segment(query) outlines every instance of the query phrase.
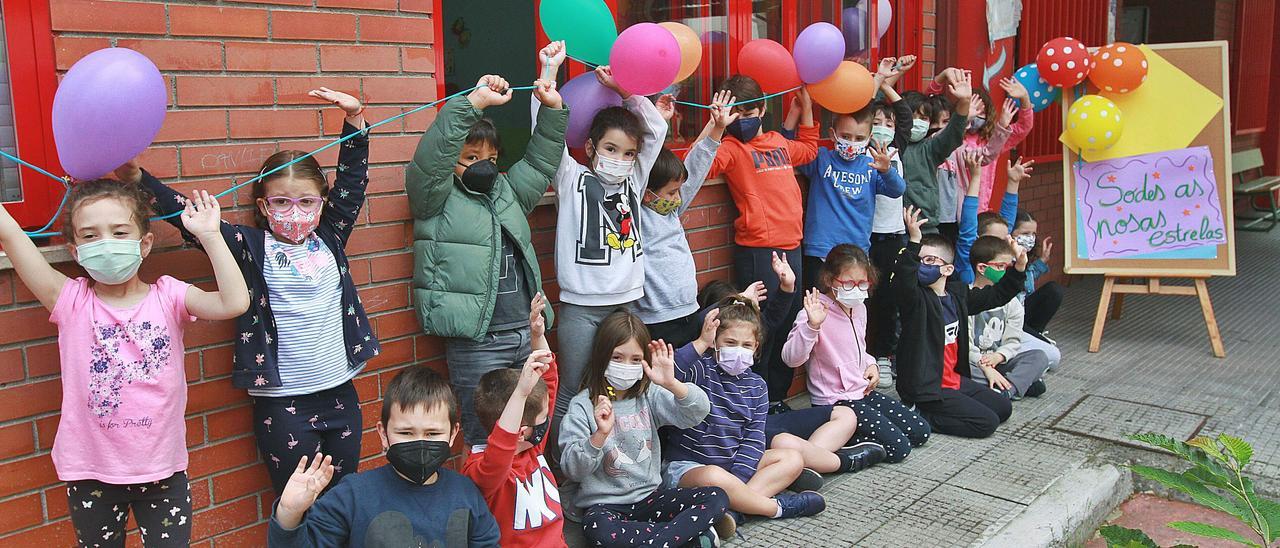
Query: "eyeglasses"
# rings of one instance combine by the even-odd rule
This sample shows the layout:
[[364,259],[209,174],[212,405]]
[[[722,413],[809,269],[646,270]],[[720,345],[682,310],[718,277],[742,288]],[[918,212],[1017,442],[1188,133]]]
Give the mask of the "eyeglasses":
[[1012,263],[1006,262],[987,262],[989,263],[984,263],[988,268],[992,268],[999,271],[1003,271],[1007,269]]
[[303,211],[314,211],[320,208],[324,202],[323,198],[317,195],[310,195],[297,198],[293,198],[285,196],[274,196],[266,197],[265,200],[268,208],[274,211],[287,211],[296,206]]
[[940,257],[932,255],[928,255],[920,257],[920,261],[924,264],[938,266],[943,266],[951,264],[945,260]]
[[870,289],[870,284],[869,280],[843,280],[837,279],[832,281],[833,289],[851,290],[855,288],[855,287],[864,291]]

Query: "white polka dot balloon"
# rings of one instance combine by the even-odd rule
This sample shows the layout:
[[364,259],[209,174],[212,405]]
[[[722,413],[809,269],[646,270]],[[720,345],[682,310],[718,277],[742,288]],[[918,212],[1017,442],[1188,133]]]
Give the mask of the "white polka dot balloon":
[[1096,66],[1089,74],[1090,81],[1101,91],[1108,94],[1127,93],[1139,87],[1147,79],[1148,65],[1145,55],[1137,46],[1123,42],[1116,42],[1097,49],[1092,59]]
[[1120,109],[1111,99],[1098,95],[1084,95],[1075,101],[1068,110],[1067,117],[1066,137],[1069,144],[1078,151],[1089,152],[1098,152],[1108,149],[1118,141],[1122,133],[1123,125],[1123,117]]
[[1034,62],[1017,69],[1014,73],[1014,78],[1026,88],[1034,111],[1038,112],[1046,108],[1060,97],[1061,89],[1052,85],[1041,76],[1038,68]]
[[1093,61],[1084,44],[1078,40],[1070,37],[1060,37],[1049,41],[1041,49],[1037,56],[1035,65],[1040,68],[1040,76],[1051,85],[1059,87],[1067,87],[1076,85],[1082,81],[1093,67]]

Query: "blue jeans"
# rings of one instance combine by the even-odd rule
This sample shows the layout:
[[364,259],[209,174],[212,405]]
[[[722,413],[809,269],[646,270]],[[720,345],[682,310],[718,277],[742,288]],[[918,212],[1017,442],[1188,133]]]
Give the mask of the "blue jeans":
[[446,357],[451,385],[458,400],[465,443],[472,446],[485,443],[492,425],[481,426],[474,409],[474,393],[480,379],[485,373],[497,369],[522,367],[531,352],[529,328],[486,333],[480,340],[453,338],[445,340]]

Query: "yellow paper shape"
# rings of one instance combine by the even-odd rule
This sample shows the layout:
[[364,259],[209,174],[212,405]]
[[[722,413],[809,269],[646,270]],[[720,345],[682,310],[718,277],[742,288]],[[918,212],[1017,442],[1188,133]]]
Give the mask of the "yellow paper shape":
[[[1110,99],[1118,106],[1123,117],[1123,129],[1119,141],[1104,151],[1082,154],[1083,159],[1090,162],[1188,147],[1194,139],[1223,107],[1223,99],[1205,87],[1145,45],[1139,45],[1148,62],[1148,75],[1146,81],[1136,89],[1126,94],[1103,92],[1098,93]],[[1071,106],[1064,102],[1064,111]],[[1059,139],[1066,142],[1065,134]]]

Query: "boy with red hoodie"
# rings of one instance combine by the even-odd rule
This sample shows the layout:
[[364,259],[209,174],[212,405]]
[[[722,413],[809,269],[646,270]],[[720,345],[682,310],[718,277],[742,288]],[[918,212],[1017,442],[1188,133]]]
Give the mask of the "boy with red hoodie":
[[[803,236],[803,200],[793,167],[807,164],[817,157],[818,129],[814,122],[812,104],[807,91],[801,90],[798,94],[801,117],[794,142],[775,131],[764,132],[761,125],[766,109],[763,92],[757,82],[747,76],[733,75],[722,84],[721,89],[729,91],[738,101],[732,110],[740,116],[726,128],[730,138],[723,139],[707,178],[724,176],[739,214],[735,224],[734,272],[737,286],[743,288],[758,280],[763,281],[770,297],[776,297],[779,280],[772,267],[773,254],[785,255],[798,280],[803,278],[800,244]],[[765,379],[772,411],[779,410],[793,379],[794,372],[781,361],[780,353],[791,323],[800,307],[802,290],[790,295],[787,316],[772,333],[765,334],[760,363],[756,364],[755,371]]]
[[552,402],[556,396],[558,377],[556,362],[545,337],[545,320],[542,315],[546,305],[545,296],[537,294],[531,304],[531,355],[521,370],[506,368],[494,370],[481,377],[474,396],[476,413],[482,425],[491,430],[486,444],[474,446],[461,471],[476,484],[499,525],[502,547],[564,547],[563,516],[558,487],[544,455]]

